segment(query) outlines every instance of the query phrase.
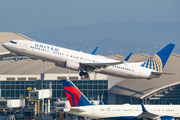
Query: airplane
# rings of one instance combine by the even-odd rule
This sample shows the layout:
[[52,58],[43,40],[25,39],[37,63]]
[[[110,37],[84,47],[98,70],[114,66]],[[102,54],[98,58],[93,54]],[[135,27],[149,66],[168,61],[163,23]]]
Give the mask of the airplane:
[[95,105],[91,103],[90,102],[84,95],[70,80],[66,79],[67,80],[61,80],[67,97],[71,106],[63,109],[64,112],[67,113],[79,116],[91,118],[96,119],[139,119],[143,118],[143,119],[147,118],[151,119],[168,120],[172,120],[175,118],[179,118],[180,116],[180,105],[143,105],[141,102],[141,105],[132,105],[128,104],[118,105]]
[[122,61],[112,59],[102,56],[98,55],[94,55],[94,52],[91,54],[86,53],[64,48],[51,45],[38,42],[34,41],[22,40],[13,40],[9,42],[7,42],[2,44],[3,47],[10,51],[10,52],[2,54],[2,56],[0,54],[0,57],[4,56],[27,56],[33,58],[51,62],[55,63],[56,66],[70,69],[78,71],[80,71],[79,75],[88,78],[89,76],[89,72],[92,72],[104,74],[117,77],[125,78],[142,79],[146,79],[159,78],[163,76],[163,74],[175,75],[173,74],[175,73],[167,73],[163,72],[163,69],[175,45],[175,44],[170,43],[157,53],[151,57],[146,61],[142,62],[127,63],[126,60]]

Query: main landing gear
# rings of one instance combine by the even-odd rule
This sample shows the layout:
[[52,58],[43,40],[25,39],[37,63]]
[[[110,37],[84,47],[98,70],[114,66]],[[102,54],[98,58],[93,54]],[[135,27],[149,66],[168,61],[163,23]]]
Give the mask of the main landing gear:
[[88,76],[90,75],[86,72],[81,71],[79,74],[80,76],[84,76],[86,78],[90,77]]

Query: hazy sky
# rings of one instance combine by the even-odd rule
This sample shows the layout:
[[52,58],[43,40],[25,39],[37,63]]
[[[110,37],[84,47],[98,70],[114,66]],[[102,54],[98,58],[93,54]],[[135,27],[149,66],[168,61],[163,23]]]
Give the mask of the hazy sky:
[[77,26],[87,26],[100,23],[107,22],[114,22],[131,21],[146,22],[169,21],[180,21],[180,0],[1,0],[0,9],[0,32],[19,32],[21,33],[56,29],[61,27],[70,25]]

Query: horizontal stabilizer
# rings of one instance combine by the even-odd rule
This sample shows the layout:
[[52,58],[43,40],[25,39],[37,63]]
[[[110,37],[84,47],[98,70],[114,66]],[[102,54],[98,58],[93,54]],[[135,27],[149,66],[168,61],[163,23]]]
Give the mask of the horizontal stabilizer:
[[70,108],[70,112],[84,112],[84,110],[76,108],[72,108],[74,107]]
[[84,110],[77,108],[72,107],[70,108],[64,108],[63,111],[66,112],[84,112]]
[[152,74],[157,75],[164,75],[162,74],[171,75],[178,75],[176,73],[172,73],[160,72],[153,72],[155,71],[151,72]]

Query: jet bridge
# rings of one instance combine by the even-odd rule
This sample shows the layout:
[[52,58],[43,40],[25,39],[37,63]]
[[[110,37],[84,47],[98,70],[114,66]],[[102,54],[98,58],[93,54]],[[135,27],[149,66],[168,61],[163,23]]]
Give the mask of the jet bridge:
[[[29,95],[28,106],[29,109],[34,109],[35,115],[35,117],[40,117],[41,114],[43,116],[44,113],[47,114],[45,115],[50,114],[50,99],[52,96],[52,89],[45,89],[37,90],[35,87],[33,90],[29,91]],[[49,101],[46,103],[44,103],[44,99],[46,99]],[[44,112],[44,108],[45,108],[45,112]]]
[[67,100],[62,100],[58,99],[58,101],[54,102],[54,106],[53,109],[54,107],[54,112],[63,112],[63,109],[67,107],[71,107],[69,101]]
[[7,100],[3,99],[5,98],[0,97],[0,109],[5,109],[7,106]]
[[0,98],[0,109],[5,109],[14,108],[18,108],[26,106],[25,105],[25,99],[20,100],[22,99],[9,99],[7,100],[1,97]]

